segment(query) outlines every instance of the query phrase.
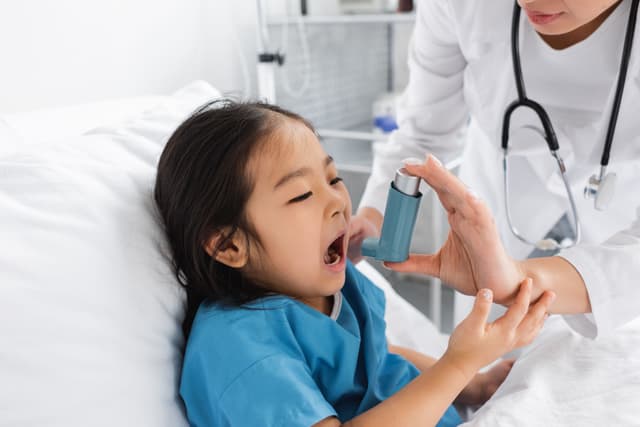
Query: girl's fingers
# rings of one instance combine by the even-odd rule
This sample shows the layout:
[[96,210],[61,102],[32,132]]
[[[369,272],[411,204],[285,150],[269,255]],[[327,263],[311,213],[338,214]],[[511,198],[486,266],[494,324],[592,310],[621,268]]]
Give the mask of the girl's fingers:
[[530,307],[529,311],[518,327],[518,335],[520,336],[523,343],[531,342],[538,334],[544,323],[549,308],[555,298],[555,294],[550,291],[545,291],[544,293],[534,305]]
[[484,327],[487,321],[491,308],[493,297],[492,291],[488,289],[481,289],[477,294],[472,311],[470,313],[466,318],[470,320],[475,324]]
[[410,254],[408,259],[403,262],[384,262],[384,266],[395,271],[400,272],[420,273],[436,277],[439,277],[440,273],[440,262],[437,255]]
[[494,323],[500,324],[509,329],[516,330],[516,329],[526,315],[529,308],[532,285],[532,279],[527,278],[520,284],[520,288],[515,301],[509,308],[505,314]]

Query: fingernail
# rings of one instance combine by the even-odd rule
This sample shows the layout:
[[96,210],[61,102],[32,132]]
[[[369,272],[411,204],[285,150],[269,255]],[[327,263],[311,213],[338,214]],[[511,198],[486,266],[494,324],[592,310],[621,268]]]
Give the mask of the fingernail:
[[556,294],[553,292],[552,291],[550,298],[550,302],[556,301],[555,300],[556,298]]
[[432,154],[429,154],[429,156],[438,166],[442,166],[442,162],[436,157]]
[[402,160],[403,163],[407,165],[420,165],[423,163],[422,160],[419,159],[414,157],[410,157]]
[[484,300],[490,301],[492,297],[492,293],[491,290],[487,289],[483,289],[480,293],[481,298],[486,299]]
[[478,194],[474,190],[470,189],[467,189],[468,192],[474,199],[479,200],[480,198]]
[[386,270],[390,270],[392,269],[388,266],[387,266],[386,262],[383,262],[382,265],[382,267],[386,269]]

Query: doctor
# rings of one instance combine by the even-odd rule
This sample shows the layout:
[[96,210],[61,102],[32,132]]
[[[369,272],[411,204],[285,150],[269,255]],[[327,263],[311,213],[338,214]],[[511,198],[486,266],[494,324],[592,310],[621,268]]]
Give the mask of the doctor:
[[[363,237],[380,233],[389,183],[396,168],[407,158],[425,159],[425,154],[432,154],[424,164],[409,166],[409,171],[424,178],[435,190],[449,215],[450,236],[438,253],[431,255],[412,255],[406,263],[388,265],[399,271],[420,272],[438,277],[467,295],[482,287],[492,287],[497,301],[509,305],[518,284],[525,276],[534,277],[534,299],[548,288],[558,294],[551,312],[562,313],[572,328],[588,338],[603,334],[640,315],[640,109],[640,31],[634,31],[638,0],[477,0],[421,0],[418,5],[415,28],[409,53],[410,81],[397,107],[399,128],[388,143],[376,148],[372,173],[357,215],[353,218],[350,254],[357,254]],[[463,160],[458,180],[437,162],[436,157],[445,164],[461,155]],[[547,256],[526,259],[530,254]]]

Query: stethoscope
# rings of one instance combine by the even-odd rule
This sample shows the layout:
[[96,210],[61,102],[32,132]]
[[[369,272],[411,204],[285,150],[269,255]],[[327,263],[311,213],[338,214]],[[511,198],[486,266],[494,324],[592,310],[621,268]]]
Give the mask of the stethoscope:
[[[563,160],[558,152],[559,146],[556,135],[547,112],[540,104],[527,97],[522,74],[518,44],[519,38],[520,6],[516,0],[514,7],[512,20],[511,39],[511,50],[515,80],[518,94],[518,98],[508,106],[504,114],[502,137],[504,184],[505,199],[507,219],[512,233],[521,241],[542,250],[554,250],[563,249],[576,245],[580,240],[581,230],[576,205],[566,175],[566,169]],[[557,163],[571,207],[574,230],[574,238],[567,237],[560,242],[553,239],[544,239],[534,242],[524,237],[513,225],[509,206],[508,171],[508,143],[511,114],[520,107],[529,108],[536,114],[542,125],[543,131],[531,126],[526,127],[537,132],[546,140],[551,153]],[[604,210],[612,198],[617,178],[616,173],[607,173],[607,167],[625,83],[635,28],[639,0],[633,0],[627,26],[621,62],[616,91],[601,159],[599,173],[591,176],[584,190],[585,197],[594,200],[594,205],[597,210]]]

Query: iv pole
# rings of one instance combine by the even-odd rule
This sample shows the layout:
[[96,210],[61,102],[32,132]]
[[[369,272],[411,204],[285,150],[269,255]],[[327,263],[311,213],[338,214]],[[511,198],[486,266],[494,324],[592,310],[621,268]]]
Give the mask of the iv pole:
[[284,55],[278,51],[273,52],[269,50],[269,42],[266,18],[266,0],[257,0],[257,12],[258,38],[257,42],[258,50],[257,74],[259,99],[272,104],[276,103],[274,66],[281,66],[284,62]]

